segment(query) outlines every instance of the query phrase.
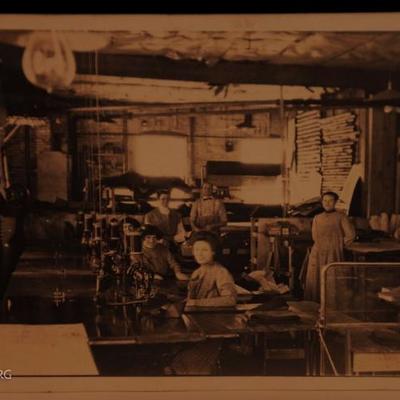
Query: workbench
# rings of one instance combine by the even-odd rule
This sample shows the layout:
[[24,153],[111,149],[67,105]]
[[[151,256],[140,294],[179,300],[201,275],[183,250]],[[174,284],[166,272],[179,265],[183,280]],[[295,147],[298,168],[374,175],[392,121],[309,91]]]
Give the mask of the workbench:
[[355,262],[367,261],[369,257],[373,257],[375,259],[380,256],[390,256],[400,261],[400,242],[393,239],[381,239],[376,241],[370,242],[355,242],[346,248],[352,253],[354,263]]
[[[2,322],[20,324],[55,324],[84,323],[91,347],[117,346],[168,345],[176,343],[193,343],[217,339],[238,339],[245,334],[262,341],[264,352],[268,347],[268,334],[280,332],[312,332],[315,326],[315,319],[267,323],[249,323],[245,312],[260,306],[267,310],[281,308],[288,296],[276,296],[267,301],[267,308],[255,298],[246,304],[239,304],[234,308],[188,309],[178,318],[168,318],[156,312],[160,304],[150,302],[138,316],[133,310],[127,313],[121,307],[97,306],[93,300],[95,278],[92,272],[72,266],[57,270],[50,266],[52,259],[47,264],[42,259],[35,262],[42,267],[32,265],[32,260],[25,267],[21,266],[14,274],[8,295],[10,303]],[[160,283],[160,296],[168,293],[176,299],[185,297],[184,283],[173,280]],[[55,288],[66,292],[66,298],[56,304],[52,295]],[[307,358],[307,374],[311,369],[311,359]],[[305,345],[310,345],[308,338]],[[239,303],[243,300],[239,297]]]

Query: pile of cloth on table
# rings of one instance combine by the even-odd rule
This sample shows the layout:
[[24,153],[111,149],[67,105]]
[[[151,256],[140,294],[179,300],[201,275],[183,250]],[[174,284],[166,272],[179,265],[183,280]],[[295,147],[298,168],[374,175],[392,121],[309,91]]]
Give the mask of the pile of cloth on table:
[[249,291],[256,294],[265,293],[284,294],[289,292],[289,287],[286,285],[281,283],[277,284],[273,276],[273,272],[269,270],[268,271],[262,270],[251,271],[249,274],[242,274],[241,279],[237,283],[237,289],[240,295],[241,293],[240,289],[244,288],[248,292]]

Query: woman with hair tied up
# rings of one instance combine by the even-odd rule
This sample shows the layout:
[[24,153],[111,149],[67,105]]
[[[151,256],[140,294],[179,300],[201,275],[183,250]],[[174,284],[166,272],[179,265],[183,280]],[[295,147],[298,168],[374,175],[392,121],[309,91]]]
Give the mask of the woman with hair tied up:
[[344,261],[344,247],[349,245],[355,240],[355,229],[345,214],[336,210],[335,207],[338,200],[338,195],[333,192],[327,192],[322,195],[322,204],[324,212],[315,216],[312,226],[312,236],[314,243],[311,251],[307,269],[304,297],[307,300],[320,302],[320,272],[322,267],[331,263]]
[[180,243],[184,241],[186,233],[183,224],[181,215],[176,210],[169,208],[170,198],[170,190],[162,190],[156,193],[159,202],[158,206],[146,214],[144,222],[147,225],[152,225],[157,227],[162,233],[166,242],[173,248],[170,250],[175,250],[174,247],[175,243]]
[[173,273],[177,280],[188,280],[188,276],[181,272],[181,267],[167,247],[158,242],[162,237],[162,233],[157,227],[150,225],[145,225],[142,231],[142,240],[143,262],[145,265],[155,273],[155,277],[159,280],[170,277]]
[[[193,251],[195,259],[199,266],[192,274],[188,286],[188,294],[186,304],[187,307],[233,307],[236,303],[236,292],[233,278],[227,269],[216,261],[219,250],[219,244],[218,237],[214,234],[210,232],[197,232],[194,236],[194,240]],[[169,366],[165,368],[166,375],[210,375],[215,373],[218,362],[222,341],[217,339],[199,343],[187,345],[178,348],[172,361]]]
[[188,293],[187,306],[201,306],[213,307],[217,306],[224,307],[234,306],[236,303],[236,292],[233,278],[227,269],[215,260],[219,254],[219,244],[218,237],[214,234],[210,232],[198,232],[194,235],[193,254],[195,259],[199,266],[192,274],[188,286]]

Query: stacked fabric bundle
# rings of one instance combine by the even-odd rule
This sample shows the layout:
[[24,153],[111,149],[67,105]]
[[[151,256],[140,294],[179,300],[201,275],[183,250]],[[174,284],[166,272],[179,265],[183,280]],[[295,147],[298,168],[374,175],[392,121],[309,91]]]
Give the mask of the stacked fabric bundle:
[[348,112],[325,118],[320,120],[323,144],[322,145],[322,192],[331,191],[339,193],[341,192],[347,177],[351,169],[354,159],[354,146],[358,139],[359,132],[355,124],[356,117],[353,113]]
[[387,233],[393,236],[397,239],[400,239],[400,215],[394,213],[389,217],[388,213],[383,212],[379,215],[372,215],[369,219],[369,225],[373,230],[380,231]]
[[319,172],[321,167],[321,138],[320,115],[320,111],[316,110],[312,111],[302,112],[297,113],[296,120],[296,142],[297,172],[299,176],[306,179],[311,172]]
[[246,312],[245,316],[247,317],[248,323],[249,325],[256,324],[264,324],[285,323],[296,322],[300,320],[300,317],[293,312],[286,309],[280,309],[282,310],[259,311],[250,311]]

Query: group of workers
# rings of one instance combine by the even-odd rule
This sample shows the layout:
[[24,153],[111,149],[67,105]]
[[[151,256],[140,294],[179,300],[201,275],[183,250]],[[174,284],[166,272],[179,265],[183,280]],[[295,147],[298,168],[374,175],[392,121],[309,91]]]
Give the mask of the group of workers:
[[[143,263],[154,271],[156,279],[162,280],[172,275],[178,280],[190,280],[188,287],[188,305],[235,305],[236,299],[234,281],[228,270],[216,262],[216,257],[219,252],[219,229],[227,224],[227,217],[224,202],[212,196],[212,185],[205,182],[202,187],[200,198],[195,201],[191,209],[190,220],[192,231],[191,235],[185,231],[181,215],[175,210],[169,207],[170,197],[169,191],[158,191],[158,206],[145,215],[142,236]],[[175,257],[177,246],[186,240],[190,241],[193,248],[193,256],[199,267],[190,277],[182,272],[182,269]]]
[[[324,211],[315,217],[312,224],[312,238],[314,243],[310,255],[308,263],[304,288],[304,298],[310,300],[319,301],[320,271],[323,266],[335,262],[344,261],[344,249],[355,240],[355,229],[347,216],[335,208],[339,196],[333,192],[326,192],[321,196],[321,201]],[[170,194],[166,191],[158,193],[159,205],[145,216],[146,229],[143,234],[143,256],[145,264],[152,268],[158,278],[162,279],[172,272],[178,280],[186,280],[190,278],[181,272],[181,268],[173,254],[177,244],[181,243],[188,238],[189,234],[184,229],[182,218],[178,212],[169,208]],[[213,237],[214,242],[218,242],[218,234],[221,227],[227,224],[226,210],[222,201],[212,196],[212,186],[208,183],[204,183],[200,198],[194,202],[190,215],[192,234],[190,240],[193,246],[193,255],[198,265],[203,266],[203,259],[200,253],[204,253],[208,245],[210,253],[215,253],[216,249],[214,243],[197,243],[199,237]],[[222,272],[215,270],[215,280],[231,274],[224,268]],[[193,273],[192,278],[204,275],[204,267]],[[216,300],[216,304],[225,303],[225,300]],[[158,243],[163,235],[164,244]],[[205,290],[197,290],[201,294]],[[229,277],[229,281],[233,280]]]
[[[158,193],[159,205],[145,215],[142,237],[143,261],[155,274],[156,279],[165,279],[172,275],[178,280],[188,280],[186,306],[213,307],[224,307],[235,306],[237,299],[235,282],[230,272],[219,261],[219,229],[227,224],[227,217],[224,203],[212,196],[212,186],[206,182],[202,187],[200,198],[194,202],[190,215],[191,233],[186,232],[181,216],[176,210],[169,208],[170,194],[167,190]],[[336,211],[335,207],[338,197],[336,193],[326,192],[321,198],[324,211],[313,219],[312,236],[314,242],[309,259],[306,277],[304,299],[320,302],[320,272],[323,265],[344,260],[344,250],[355,238],[355,229],[345,214]],[[183,350],[179,348],[179,355],[173,359],[168,367],[167,373],[180,374],[199,372],[194,370],[190,358],[200,354],[209,354],[212,360],[219,352],[220,342],[206,342],[191,346]],[[190,277],[182,272],[182,269],[175,257],[177,247],[186,240],[191,242],[194,258],[198,266]],[[10,242],[3,241],[0,254],[3,261]]]
[[[227,307],[236,305],[237,297],[234,279],[228,270],[217,261],[219,248],[218,231],[227,223],[226,212],[223,202],[212,197],[210,184],[205,183],[202,189],[201,197],[192,206],[190,220],[193,232],[191,239],[193,247],[193,255],[198,267],[189,277],[182,273],[180,266],[174,257],[171,246],[187,238],[180,215],[169,207],[169,192],[159,192],[159,206],[145,216],[146,227],[143,233],[143,260],[156,274],[161,279],[168,276],[168,272],[172,271],[178,280],[189,280],[186,306],[211,307]],[[330,263],[344,261],[344,250],[355,238],[355,230],[347,216],[335,208],[339,196],[333,192],[323,193],[321,200],[324,211],[315,217],[312,224],[312,237],[314,242],[308,262],[304,294],[305,299],[320,302],[320,272],[322,267]],[[199,365],[194,366],[191,359],[197,359],[199,354],[209,354],[208,361],[205,365],[205,370],[209,372],[219,353],[221,343],[215,341],[188,346],[184,350],[180,349],[165,371],[174,374],[201,373]],[[158,242],[164,234],[165,244]]]
[[[218,262],[219,254],[219,229],[227,224],[226,210],[222,201],[212,196],[212,186],[208,183],[203,184],[200,198],[194,202],[190,215],[190,221],[192,229],[191,236],[185,231],[181,215],[176,211],[169,208],[170,194],[166,191],[158,192],[159,205],[144,216],[145,227],[142,234],[143,263],[154,271],[156,279],[164,279],[173,273],[178,280],[188,280],[187,290],[186,307],[227,307],[236,305],[237,295],[234,280],[229,271]],[[216,341],[193,344],[171,346],[171,362],[164,368],[167,375],[211,374],[219,355],[221,341]],[[193,255],[198,267],[189,277],[182,272],[181,267],[174,257],[176,246],[188,239],[191,243],[193,248]]]

